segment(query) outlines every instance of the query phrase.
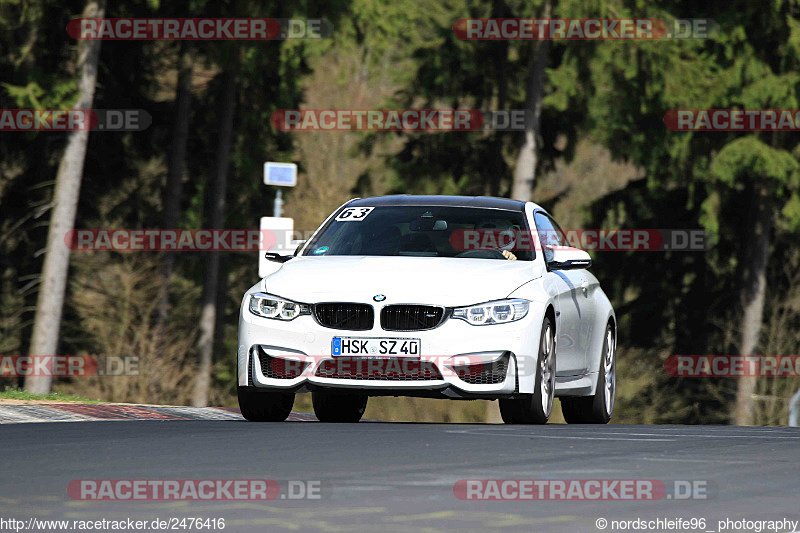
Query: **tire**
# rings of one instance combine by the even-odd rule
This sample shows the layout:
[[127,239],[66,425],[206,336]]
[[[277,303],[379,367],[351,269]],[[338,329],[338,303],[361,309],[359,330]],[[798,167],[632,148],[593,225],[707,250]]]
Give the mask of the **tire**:
[[551,414],[554,401],[556,357],[555,342],[555,331],[549,317],[545,317],[542,324],[534,388],[534,393],[519,399],[499,400],[500,413],[503,420],[506,424],[546,424]]
[[616,339],[614,333],[613,326],[609,323],[606,330],[598,375],[598,380],[595,395],[585,397],[564,397],[560,398],[563,416],[569,424],[607,424],[610,420],[613,413],[616,388]]
[[363,394],[341,393],[333,393],[325,391],[312,391],[312,402],[315,415],[322,422],[337,422],[354,423],[359,421],[362,417],[365,411],[368,399],[368,396]]
[[242,416],[248,421],[257,422],[278,422],[286,420],[291,412],[293,406],[295,393],[265,392],[256,390],[252,387],[237,387],[239,405]]

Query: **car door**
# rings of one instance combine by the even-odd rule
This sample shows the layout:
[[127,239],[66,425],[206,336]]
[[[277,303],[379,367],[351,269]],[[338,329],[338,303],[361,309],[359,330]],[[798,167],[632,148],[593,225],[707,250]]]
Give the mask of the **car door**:
[[[562,376],[582,375],[588,371],[588,358],[587,354],[594,315],[591,297],[590,277],[585,269],[563,270],[550,269],[548,265],[547,279],[556,289],[556,307],[557,315],[556,322],[557,344],[557,375]],[[533,214],[546,262],[549,254],[547,248],[551,246],[570,246],[560,226],[544,211],[538,211]]]

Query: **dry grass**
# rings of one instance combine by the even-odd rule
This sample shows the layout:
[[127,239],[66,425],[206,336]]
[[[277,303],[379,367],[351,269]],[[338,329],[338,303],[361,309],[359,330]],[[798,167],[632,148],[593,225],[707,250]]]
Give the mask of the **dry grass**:
[[117,256],[102,252],[76,254],[70,292],[70,303],[77,315],[72,327],[65,332],[75,346],[83,344],[97,356],[137,356],[139,375],[123,376],[98,376],[76,379],[59,389],[75,394],[119,402],[189,404],[196,362],[190,356],[196,334],[197,312],[193,302],[199,300],[199,290],[187,281],[177,277],[172,280],[174,294],[178,299],[167,325],[160,327],[155,319],[159,278],[157,274],[157,257],[145,254],[124,254]]
[[[764,323],[762,330],[762,353],[768,355],[797,355],[800,342],[800,255],[796,250],[792,257],[784,266],[784,275],[788,289],[784,294],[773,295],[770,302],[765,306]],[[774,378],[765,377],[758,380],[756,388],[756,420],[758,425],[787,425],[789,416],[789,400],[800,388],[797,378],[788,377]]]

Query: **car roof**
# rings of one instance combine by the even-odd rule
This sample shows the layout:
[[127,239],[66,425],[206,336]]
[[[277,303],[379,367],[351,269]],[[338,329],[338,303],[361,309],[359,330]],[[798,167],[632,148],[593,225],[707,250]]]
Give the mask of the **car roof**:
[[358,198],[353,200],[346,205],[350,207],[406,206],[443,206],[489,208],[517,211],[524,211],[526,202],[504,198],[500,198],[484,196],[427,195],[389,195],[380,197]]

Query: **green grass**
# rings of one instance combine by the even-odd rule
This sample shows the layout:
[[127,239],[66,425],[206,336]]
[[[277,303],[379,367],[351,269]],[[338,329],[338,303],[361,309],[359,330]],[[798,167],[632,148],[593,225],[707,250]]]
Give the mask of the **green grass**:
[[78,396],[65,394],[57,392],[53,392],[44,395],[34,394],[18,388],[7,388],[0,392],[0,399],[9,399],[26,401],[27,400],[43,400],[48,401],[77,402],[95,404],[104,403],[104,401],[85,398]]

